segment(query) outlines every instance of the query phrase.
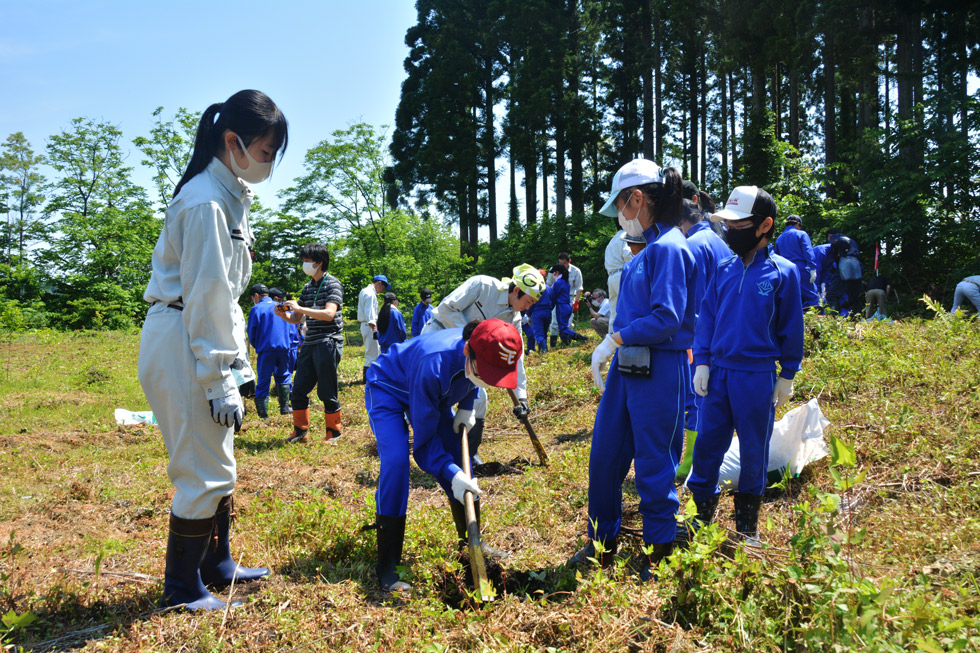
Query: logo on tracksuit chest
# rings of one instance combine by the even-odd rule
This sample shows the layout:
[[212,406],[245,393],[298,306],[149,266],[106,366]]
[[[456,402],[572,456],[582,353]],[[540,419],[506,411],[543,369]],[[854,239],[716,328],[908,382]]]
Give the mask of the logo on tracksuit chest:
[[760,295],[765,296],[769,296],[773,289],[773,284],[769,281],[762,281],[757,283],[758,291]]

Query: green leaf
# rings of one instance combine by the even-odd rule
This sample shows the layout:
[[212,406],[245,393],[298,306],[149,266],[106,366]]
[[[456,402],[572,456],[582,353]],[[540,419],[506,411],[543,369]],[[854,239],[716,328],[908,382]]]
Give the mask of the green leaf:
[[856,455],[854,449],[849,445],[835,436],[830,436],[830,449],[832,464],[847,467],[852,467],[856,466]]

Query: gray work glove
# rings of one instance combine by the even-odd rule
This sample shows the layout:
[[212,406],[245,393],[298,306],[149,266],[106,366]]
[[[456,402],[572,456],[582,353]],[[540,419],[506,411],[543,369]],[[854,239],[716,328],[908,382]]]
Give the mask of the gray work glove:
[[528,417],[530,413],[530,409],[526,399],[519,399],[519,404],[513,407],[513,413],[518,419],[522,421]]
[[237,389],[218,399],[209,400],[212,419],[219,424],[228,427],[234,427],[237,431],[241,427],[244,417],[245,409],[240,395]]

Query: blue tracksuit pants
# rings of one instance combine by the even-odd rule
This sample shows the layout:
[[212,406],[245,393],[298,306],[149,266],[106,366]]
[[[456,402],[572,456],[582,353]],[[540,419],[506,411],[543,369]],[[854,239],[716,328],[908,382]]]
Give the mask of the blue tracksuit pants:
[[534,317],[532,312],[532,316],[527,323],[522,323],[522,330],[525,337],[527,352],[535,351],[536,341],[533,326],[530,320]]
[[536,341],[539,349],[544,353],[548,352],[548,332],[552,319],[551,311],[536,310],[532,314],[531,318],[534,335]]
[[290,350],[282,349],[273,349],[257,353],[256,388],[256,399],[268,398],[270,390],[270,378],[274,378],[277,385],[290,386],[290,369],[289,364]]
[[686,351],[651,350],[652,377],[623,376],[618,369],[618,353],[613,359],[597,414],[592,438],[589,469],[589,519],[588,530],[590,538],[606,542],[619,535],[622,516],[622,485],[632,463],[635,468],[636,488],[640,498],[639,508],[643,523],[643,540],[647,545],[673,541],[675,534],[675,516],[679,505],[674,480],[684,445],[684,420],[687,389],[691,385],[690,371]]
[[[401,396],[398,391],[368,382],[365,391],[365,400],[370,426],[376,438],[380,463],[378,486],[375,494],[377,514],[390,516],[406,516],[409,491],[409,427],[407,417],[408,395]],[[437,428],[437,434],[447,452],[460,467],[462,457],[460,436],[452,428],[454,416],[449,408],[441,414]],[[438,481],[449,498],[453,498],[451,486]]]
[[804,266],[796,264],[800,277],[800,282],[802,302],[803,308],[815,307],[819,307],[819,294],[815,284],[810,282],[810,271]]
[[695,443],[692,472],[686,484],[697,502],[706,501],[719,492],[718,483],[720,466],[732,440],[734,430],[738,432],[740,456],[739,492],[760,495],[764,493],[775,410],[772,400],[776,379],[776,371],[760,372],[738,371],[711,365],[708,392],[702,405],[701,430]]
[[[694,392],[692,383],[688,392],[686,408],[687,410],[685,422],[685,428],[692,431],[700,432],[701,412],[704,398]],[[692,380],[696,369],[696,365],[692,362],[689,367]]]
[[570,326],[571,323],[572,309],[571,305],[565,304],[558,304],[556,307],[558,330],[562,341],[567,343],[570,339],[575,337],[577,334]]

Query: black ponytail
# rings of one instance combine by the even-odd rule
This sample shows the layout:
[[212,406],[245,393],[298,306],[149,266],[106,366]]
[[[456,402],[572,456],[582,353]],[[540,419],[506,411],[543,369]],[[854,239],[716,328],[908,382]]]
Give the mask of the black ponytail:
[[390,314],[393,309],[393,302],[397,300],[397,296],[392,292],[387,292],[384,297],[384,302],[379,312],[376,326],[380,335],[384,335],[387,331],[390,323]]
[[288,126],[285,117],[272,100],[263,92],[252,90],[244,90],[236,93],[223,103],[212,104],[204,112],[199,123],[191,159],[174,192],[174,197],[189,180],[207,168],[211,160],[223,150],[222,136],[226,130],[230,130],[239,136],[247,148],[253,141],[271,134],[274,146],[281,160],[288,143]]
[[663,170],[664,182],[637,186],[646,197],[651,207],[651,216],[654,222],[660,222],[673,226],[679,226],[684,217],[683,194],[683,180],[677,168],[670,167]]

